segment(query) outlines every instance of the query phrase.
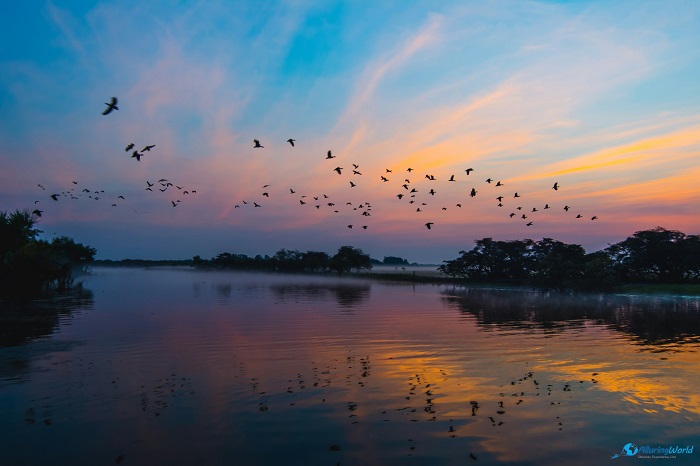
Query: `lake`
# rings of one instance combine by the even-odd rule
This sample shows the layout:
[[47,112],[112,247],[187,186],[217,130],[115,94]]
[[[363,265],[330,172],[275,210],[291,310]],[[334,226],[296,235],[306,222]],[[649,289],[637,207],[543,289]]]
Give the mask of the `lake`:
[[[653,464],[700,464],[700,298],[686,297],[543,293],[529,290],[398,283],[355,278],[193,270],[185,268],[94,268],[80,296],[22,306],[3,304],[0,337],[0,464],[141,465],[175,464],[182,465],[547,465],[638,464],[646,455]],[[693,447],[689,452],[650,452],[659,447]]]

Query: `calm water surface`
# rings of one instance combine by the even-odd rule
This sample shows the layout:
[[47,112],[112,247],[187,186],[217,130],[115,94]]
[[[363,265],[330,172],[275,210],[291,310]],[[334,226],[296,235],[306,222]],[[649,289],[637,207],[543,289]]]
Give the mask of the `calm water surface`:
[[[79,465],[121,464],[342,465],[523,465],[672,464],[700,464],[700,302],[699,298],[626,296],[562,295],[513,290],[376,282],[347,278],[194,271],[187,269],[95,269],[85,283],[86,295],[16,310],[5,302],[0,330],[0,465],[62,464]],[[610,458],[630,442],[641,447],[695,446],[693,453],[665,459]]]

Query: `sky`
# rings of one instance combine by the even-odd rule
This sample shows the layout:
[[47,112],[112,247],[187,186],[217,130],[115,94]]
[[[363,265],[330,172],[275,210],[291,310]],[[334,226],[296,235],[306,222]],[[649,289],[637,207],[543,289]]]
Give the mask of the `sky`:
[[[65,235],[96,248],[98,259],[167,259],[210,258],[222,252],[272,255],[281,248],[333,252],[343,245],[358,247],[376,259],[397,255],[412,262],[437,263],[454,258],[483,237],[505,240],[550,238],[582,245],[589,253],[656,225],[690,234],[700,234],[700,2],[691,1],[263,1],[31,1],[0,6],[0,181],[0,210],[40,209],[42,238]],[[112,96],[118,98],[118,109],[102,116]]]

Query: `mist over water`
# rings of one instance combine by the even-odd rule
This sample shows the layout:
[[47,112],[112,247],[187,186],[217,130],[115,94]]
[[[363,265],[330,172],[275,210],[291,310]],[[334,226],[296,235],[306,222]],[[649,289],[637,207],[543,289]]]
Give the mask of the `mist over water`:
[[[89,293],[77,299],[49,302],[8,313],[0,330],[0,453],[1,464],[304,464],[432,464],[585,465],[606,463],[628,443],[643,446],[693,445],[698,438],[700,365],[700,302],[699,298],[564,294],[508,289],[467,288],[450,285],[417,285],[349,278],[157,268],[149,269],[95,268],[84,284]],[[697,464],[699,452],[677,456],[672,464]],[[30,312],[44,316],[41,325],[26,317]]]

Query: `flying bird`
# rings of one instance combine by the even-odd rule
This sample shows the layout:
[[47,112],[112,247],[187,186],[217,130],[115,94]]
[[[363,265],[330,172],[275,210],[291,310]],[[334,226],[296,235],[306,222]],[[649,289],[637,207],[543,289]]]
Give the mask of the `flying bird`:
[[293,147],[296,145],[294,143],[295,141],[296,140],[291,138],[286,141]]
[[327,154],[326,159],[331,159],[336,157],[332,155],[331,150],[328,150]]
[[454,182],[455,181],[454,176],[455,175],[451,175],[450,179],[448,181]]
[[41,217],[41,215],[43,212],[43,211],[36,209],[34,210],[33,210],[32,214],[36,215],[37,217]]
[[470,197],[475,197],[477,193],[476,189],[474,188],[472,188],[470,193]]
[[567,204],[565,207],[564,205],[564,210],[568,212],[568,211],[570,208]]
[[409,173],[415,169],[409,167],[408,169],[407,167],[407,170]]
[[341,170],[344,168],[340,167],[337,167],[333,170],[336,171],[339,175],[341,174]]
[[428,229],[430,230],[432,225],[435,223],[433,222],[427,222],[425,225],[427,228]]
[[140,158],[144,155],[137,152],[139,151],[134,151],[131,157],[134,158],[136,158],[140,163]]
[[106,115],[110,113],[111,111],[120,109],[116,106],[118,101],[116,97],[112,97],[110,103],[106,103],[104,104],[108,106],[102,113],[102,115]]
[[555,182],[552,188],[553,190],[557,190],[559,189],[558,182]]
[[125,199],[123,195],[119,195],[121,196],[119,196],[117,197],[123,200]]
[[464,171],[467,173],[468,176],[472,170],[473,172],[474,170],[473,168],[469,168]]
[[263,148],[265,147],[261,145],[259,140],[255,139],[253,140],[254,144],[254,148]]
[[142,152],[149,151],[156,146],[154,145],[146,145],[142,150]]
[[350,180],[350,185],[351,187],[355,187],[357,185],[351,181]]
[[52,194],[50,197],[55,201],[59,200],[58,199],[59,194]]
[[126,146],[125,151],[128,152],[134,148],[135,147],[134,143],[131,143]]

